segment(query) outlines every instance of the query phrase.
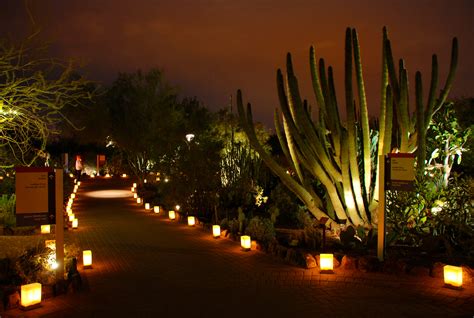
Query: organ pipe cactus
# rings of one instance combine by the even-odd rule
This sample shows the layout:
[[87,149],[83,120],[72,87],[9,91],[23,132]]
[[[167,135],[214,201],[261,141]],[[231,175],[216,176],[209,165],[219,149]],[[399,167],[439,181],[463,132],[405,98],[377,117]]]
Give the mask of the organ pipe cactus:
[[[240,120],[253,148],[258,152],[265,163],[281,180],[307,207],[310,212],[319,220],[324,220],[327,227],[335,228],[343,224],[348,225],[371,227],[377,224],[376,213],[378,202],[378,157],[370,154],[385,155],[396,148],[402,152],[414,152],[418,149],[418,167],[423,170],[425,149],[424,142],[427,128],[432,116],[443,104],[452,85],[457,62],[457,39],[453,40],[450,70],[444,88],[436,98],[438,71],[437,57],[433,55],[431,83],[427,104],[423,106],[422,95],[421,73],[416,73],[416,112],[410,116],[408,98],[408,74],[403,61],[399,61],[399,71],[395,69],[390,42],[385,27],[383,30],[381,91],[380,114],[377,127],[370,127],[360,49],[356,30],[347,28],[345,40],[345,101],[346,121],[342,120],[336,96],[332,67],[326,68],[323,58],[317,61],[314,47],[310,48],[310,66],[313,90],[318,108],[317,115],[312,114],[309,105],[300,96],[297,78],[293,69],[291,54],[287,54],[286,75],[280,70],[277,71],[277,89],[280,102],[280,110],[276,110],[274,120],[277,135],[283,151],[289,162],[289,167],[285,167],[277,163],[264,149],[257,139],[254,128],[250,103],[244,110],[241,90],[237,91],[237,104]],[[324,195],[318,194],[313,187],[314,180],[318,180],[324,188]],[[378,128],[378,143],[371,142],[372,134]],[[357,101],[354,97],[354,85],[356,89]],[[353,71],[356,83],[353,83]]]

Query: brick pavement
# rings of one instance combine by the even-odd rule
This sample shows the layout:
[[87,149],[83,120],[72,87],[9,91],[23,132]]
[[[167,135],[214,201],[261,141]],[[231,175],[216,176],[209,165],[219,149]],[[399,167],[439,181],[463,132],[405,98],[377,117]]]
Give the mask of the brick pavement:
[[474,287],[470,284],[460,291],[443,288],[441,280],[428,277],[400,276],[381,274],[367,274],[354,271],[338,271],[333,275],[321,274],[315,269],[308,270],[287,265],[278,259],[257,251],[243,252],[237,243],[227,239],[213,239],[208,232],[200,228],[190,228],[183,224],[175,224],[162,215],[158,216],[139,207],[130,196],[129,183],[101,179],[84,181],[73,209],[79,218],[79,230],[67,233],[66,240],[93,251],[93,270],[80,271],[88,290],[77,294],[69,294],[46,300],[41,308],[28,312],[13,310],[0,314],[1,318],[20,317],[208,317],[213,315],[220,317],[286,317],[303,315],[337,317],[474,317]]

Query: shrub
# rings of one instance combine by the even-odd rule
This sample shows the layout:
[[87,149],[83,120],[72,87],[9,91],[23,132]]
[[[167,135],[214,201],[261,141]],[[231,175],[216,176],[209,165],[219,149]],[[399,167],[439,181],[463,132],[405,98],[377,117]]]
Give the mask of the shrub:
[[387,195],[387,228],[389,232],[388,241],[416,246],[421,246],[428,241],[432,242],[435,237],[441,242],[437,247],[441,247],[449,254],[462,254],[467,255],[472,254],[472,246],[474,242],[474,219],[472,197],[469,180],[461,180],[454,174],[448,187],[439,186],[435,181],[425,179],[416,183],[415,191],[411,192],[389,191]]
[[261,218],[257,216],[251,219],[247,227],[246,228],[245,233],[249,235],[253,238],[260,242],[264,243],[268,243],[275,238],[275,230],[273,224],[270,219],[266,218]]
[[14,227],[16,224],[15,210],[16,198],[15,194],[9,195],[5,194],[0,197],[0,215],[3,215],[3,224],[7,227]]

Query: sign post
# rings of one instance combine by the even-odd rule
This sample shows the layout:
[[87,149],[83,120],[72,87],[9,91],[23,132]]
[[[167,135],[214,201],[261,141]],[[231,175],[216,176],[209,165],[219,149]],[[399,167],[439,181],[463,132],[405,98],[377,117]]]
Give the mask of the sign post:
[[56,179],[55,186],[55,194],[56,198],[55,202],[56,224],[55,228],[56,248],[56,262],[58,266],[56,272],[56,280],[64,280],[64,271],[65,267],[64,260],[64,227],[63,204],[63,169],[55,169],[55,175]]
[[385,251],[385,235],[386,231],[385,220],[385,207],[386,209],[385,194],[386,190],[411,191],[414,189],[415,173],[414,166],[415,158],[414,154],[406,153],[391,153],[386,156],[383,155],[379,156],[379,194],[378,219],[378,233],[377,256],[380,261],[384,261]]

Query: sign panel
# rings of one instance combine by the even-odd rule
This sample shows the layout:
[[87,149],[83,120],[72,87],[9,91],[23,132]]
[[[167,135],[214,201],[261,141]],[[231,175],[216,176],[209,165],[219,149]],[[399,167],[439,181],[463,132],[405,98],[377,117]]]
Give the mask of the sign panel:
[[404,153],[392,153],[388,155],[389,163],[388,175],[387,186],[387,190],[393,190],[410,191],[414,189],[415,175],[414,162],[415,164],[415,158],[414,154]]
[[16,216],[17,226],[30,226],[48,224],[55,224],[55,178],[53,169],[49,168],[38,168],[16,167]]

